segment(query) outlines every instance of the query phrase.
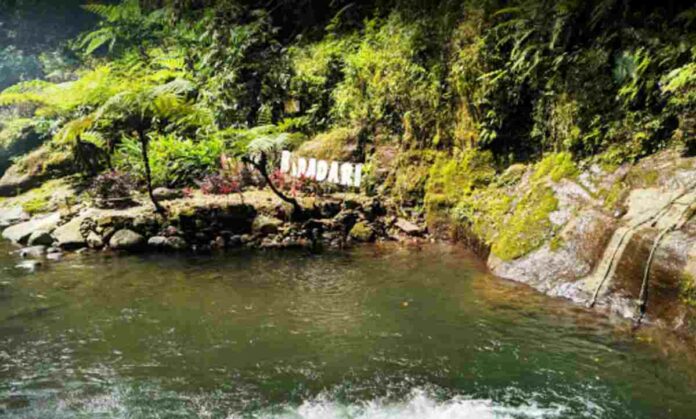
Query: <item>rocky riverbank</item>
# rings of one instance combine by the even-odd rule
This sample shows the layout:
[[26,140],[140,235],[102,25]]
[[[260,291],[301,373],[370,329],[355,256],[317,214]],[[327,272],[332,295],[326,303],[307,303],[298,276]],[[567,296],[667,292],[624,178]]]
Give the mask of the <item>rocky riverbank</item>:
[[271,249],[302,249],[313,252],[329,248],[342,248],[364,242],[445,239],[460,239],[487,260],[488,267],[496,276],[524,283],[548,295],[560,297],[641,323],[651,323],[692,337],[696,332],[696,220],[691,218],[696,208],[696,158],[683,158],[673,149],[621,167],[601,167],[595,164],[575,169],[559,158],[527,166],[513,166],[486,187],[472,192],[464,203],[475,208],[464,222],[455,222],[433,210],[443,188],[437,185],[437,163],[431,171],[425,201],[427,217],[403,217],[403,208],[388,198],[346,193],[298,198],[306,214],[301,221],[291,219],[292,208],[266,189],[222,196],[197,193],[183,198],[181,191],[161,189],[155,192],[168,212],[165,217],[157,214],[145,196],[136,196],[134,205],[125,209],[100,209],[83,197],[69,179],[62,179],[1,202],[0,221],[3,237],[18,244],[18,253],[27,259],[22,266],[32,269],[48,261],[59,260],[64,252],[208,252],[236,248]]
[[124,209],[99,209],[87,203],[65,204],[77,200],[79,195],[65,182],[61,182],[62,187],[53,188],[54,192],[45,197],[45,211],[31,216],[23,209],[36,198],[31,198],[32,192],[5,200],[0,211],[0,224],[4,229],[1,235],[19,246],[17,253],[36,262],[22,265],[33,269],[45,259],[58,260],[64,252],[108,251],[113,252],[191,252],[202,253],[233,248],[276,249],[303,249],[314,252],[326,248],[343,248],[356,243],[389,240],[421,239],[425,237],[425,229],[414,223],[396,216],[393,207],[379,199],[349,194],[340,194],[299,199],[307,214],[302,221],[290,220],[291,209],[270,192],[255,190],[227,196],[214,196],[197,193],[184,198],[179,191],[160,189],[156,192],[167,212],[166,217],[155,213],[150,202],[141,197],[134,206]]

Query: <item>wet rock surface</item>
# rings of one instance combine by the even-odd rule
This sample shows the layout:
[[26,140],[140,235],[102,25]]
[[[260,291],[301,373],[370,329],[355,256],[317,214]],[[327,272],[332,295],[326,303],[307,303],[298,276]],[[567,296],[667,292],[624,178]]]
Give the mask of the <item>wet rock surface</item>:
[[[521,257],[506,262],[490,254],[488,262],[491,271],[498,276],[525,283],[547,294],[564,298],[638,321],[660,324],[671,329],[692,333],[696,331],[692,319],[696,318],[696,280],[696,221],[691,218],[696,208],[696,163],[693,158],[682,158],[671,151],[646,158],[634,167],[623,166],[608,174],[596,167],[591,167],[573,180],[565,179],[552,186],[559,208],[548,216],[552,223],[562,226],[560,234],[550,238],[540,247]],[[621,198],[612,200],[609,190]]]

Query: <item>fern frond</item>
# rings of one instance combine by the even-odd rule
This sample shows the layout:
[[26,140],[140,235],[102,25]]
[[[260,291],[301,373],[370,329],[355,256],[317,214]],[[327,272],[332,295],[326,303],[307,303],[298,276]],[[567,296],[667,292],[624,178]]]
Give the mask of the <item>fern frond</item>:
[[113,49],[114,41],[115,43],[116,36],[112,29],[108,27],[104,27],[84,35],[78,45],[86,55],[92,55],[97,50],[108,43],[109,45],[109,50]]
[[87,115],[87,116],[73,120],[67,123],[54,135],[53,140],[54,144],[62,145],[71,144],[75,142],[78,136],[82,136],[86,131],[93,127],[94,119],[94,115]]
[[89,4],[81,6],[83,9],[91,13],[95,14],[111,23],[124,20],[131,20],[139,18],[142,16],[142,11],[138,0],[124,0],[123,2],[117,5],[99,4]]

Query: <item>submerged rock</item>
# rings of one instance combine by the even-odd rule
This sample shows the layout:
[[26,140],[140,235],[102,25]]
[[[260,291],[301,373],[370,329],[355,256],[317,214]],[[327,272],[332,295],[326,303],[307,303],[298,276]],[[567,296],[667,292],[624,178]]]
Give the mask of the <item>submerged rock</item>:
[[56,262],[62,260],[63,254],[61,253],[50,253],[46,255],[46,259],[49,260]]
[[42,262],[37,260],[26,260],[17,264],[16,267],[19,268],[27,270],[31,272],[35,272],[41,265],[42,267]]
[[21,249],[17,252],[21,258],[26,258],[30,257],[37,258],[42,257],[46,251],[46,247],[41,245],[28,247]]
[[110,240],[109,245],[112,249],[129,251],[140,250],[146,242],[143,236],[131,230],[125,229],[121,229],[114,233]]

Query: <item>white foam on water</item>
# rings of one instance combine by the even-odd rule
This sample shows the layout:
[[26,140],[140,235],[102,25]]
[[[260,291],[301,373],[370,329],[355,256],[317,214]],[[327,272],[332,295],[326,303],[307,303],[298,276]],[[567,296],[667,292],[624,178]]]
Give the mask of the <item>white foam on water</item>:
[[[408,398],[401,402],[389,402],[377,400],[351,405],[346,405],[321,397],[311,401],[307,401],[295,408],[288,408],[282,413],[262,413],[252,416],[259,419],[435,419],[480,419],[535,418],[553,418],[562,417],[567,408],[559,405],[548,408],[539,407],[535,403],[521,406],[505,406],[486,399],[474,399],[462,397],[457,397],[444,401],[438,401],[423,390],[414,390]],[[237,419],[243,416],[230,416],[230,419]]]

